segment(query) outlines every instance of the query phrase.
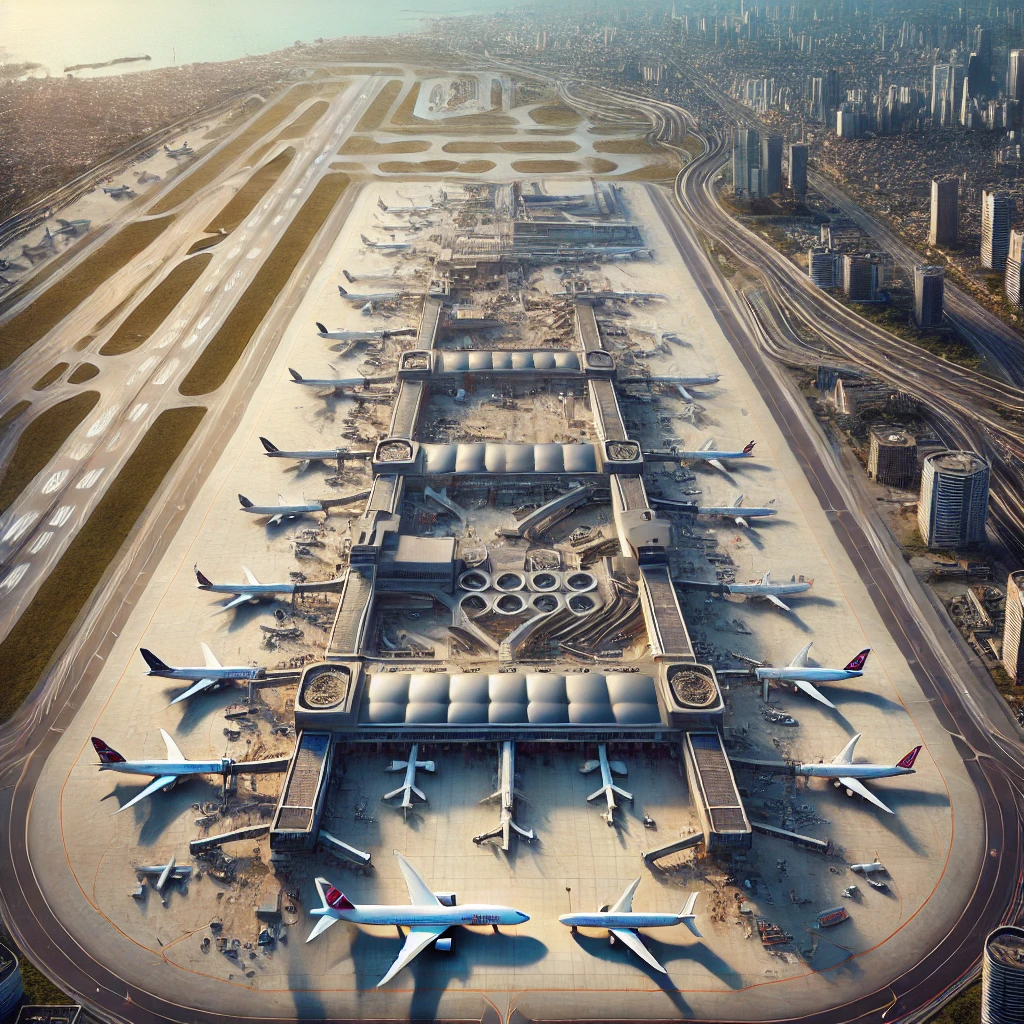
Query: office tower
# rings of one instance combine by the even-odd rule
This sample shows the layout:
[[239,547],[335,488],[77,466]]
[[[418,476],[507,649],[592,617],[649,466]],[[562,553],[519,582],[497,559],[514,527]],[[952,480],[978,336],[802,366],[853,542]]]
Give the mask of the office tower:
[[883,485],[904,489],[910,488],[916,479],[917,471],[917,446],[915,438],[901,429],[892,427],[879,427],[871,430],[869,455],[867,471],[870,478]]
[[875,301],[878,296],[878,274],[875,263],[869,255],[847,253],[842,256],[842,285],[844,294],[853,301]]
[[933,66],[931,115],[934,124],[944,126],[952,125],[955,121],[962,90],[961,83],[962,67],[954,64],[937,64]]
[[1024,284],[1024,272],[1022,272],[1022,263],[1024,263],[1024,231],[1017,229],[1013,229],[1010,234],[1009,245],[1004,278],[1004,296],[1008,304],[1016,308],[1024,307],[1024,292],[1022,288]]
[[771,195],[781,192],[782,184],[782,159],[783,139],[781,135],[773,134],[767,136],[762,140],[760,165],[762,173],[762,186],[764,195]]
[[918,509],[918,525],[924,543],[931,549],[956,549],[983,543],[986,538],[985,529],[987,517],[990,467],[984,459],[974,453],[965,451],[942,451],[926,457],[923,464]]
[[972,52],[969,57],[965,79],[971,97],[983,96],[987,90],[987,71],[982,58],[977,52]]
[[931,185],[931,216],[929,242],[930,246],[952,246],[957,243],[959,223],[958,203],[959,183],[954,177],[945,179],[933,179]]
[[737,196],[755,197],[760,195],[760,136],[758,130],[742,128],[738,130],[733,150],[733,177],[734,191]]
[[794,143],[789,146],[789,186],[799,200],[803,200],[807,194],[808,146],[803,143]]
[[991,932],[985,941],[982,977],[981,1024],[1019,1024],[1024,1018],[1024,928],[1005,924]]
[[1009,52],[1006,85],[1006,99],[1018,101],[1024,100],[1024,49],[1011,49]]
[[813,247],[808,252],[808,274],[813,284],[819,288],[830,289],[837,287],[841,276],[840,255],[832,250],[824,247]]
[[941,326],[943,317],[944,273],[942,267],[930,266],[917,266],[914,270],[914,284],[915,318],[918,327],[922,329],[932,329]]
[[839,108],[842,94],[839,74],[838,70],[830,70],[825,73],[823,80],[823,102],[827,117]]
[[1024,646],[1021,642],[1024,623],[1024,572],[1018,571],[1009,574],[1006,589],[1004,626],[1001,655],[1002,664],[1013,682],[1017,684],[1024,682]]
[[1014,199],[1006,192],[994,192],[985,190],[982,195],[981,248],[981,265],[986,268],[998,270],[1005,270],[1009,249],[1009,241],[1011,226],[1015,212]]

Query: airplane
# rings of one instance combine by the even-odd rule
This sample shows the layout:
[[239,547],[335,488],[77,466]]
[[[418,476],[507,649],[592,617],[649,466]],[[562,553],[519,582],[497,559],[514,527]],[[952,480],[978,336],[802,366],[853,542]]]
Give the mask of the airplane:
[[756,442],[751,440],[741,451],[722,451],[713,449],[714,439],[709,439],[696,451],[673,452],[673,456],[684,461],[703,461],[714,468],[728,475],[728,471],[721,460],[733,460],[753,457],[753,452]]
[[44,235],[36,246],[22,245],[22,255],[29,259],[33,263],[45,259],[56,249],[55,240],[48,227],[46,227]]
[[919,744],[894,765],[889,765],[853,762],[853,751],[862,734],[856,734],[830,764],[797,764],[794,769],[795,773],[806,777],[831,779],[836,788],[845,788],[849,797],[855,793],[889,814],[895,813],[868,789],[860,780],[869,780],[911,774],[915,773],[914,764],[922,748]]
[[70,221],[61,218],[57,218],[58,228],[52,232],[53,236],[64,234],[74,237],[79,237],[87,233],[92,221],[85,219],[78,219]]
[[98,737],[92,737],[91,742],[100,759],[99,769],[134,775],[149,775],[154,780],[114,813],[120,813],[159,791],[169,790],[181,779],[205,774],[226,776],[230,773],[235,762],[230,757],[204,761],[186,759],[167,732],[161,729],[167,752],[167,759],[139,760],[129,761]]
[[433,211],[433,204],[425,206],[412,204],[404,207],[387,206],[379,196],[376,205],[384,212],[388,212],[396,214],[402,214],[423,213]]
[[794,691],[799,690],[835,711],[835,705],[830,701],[812,684],[816,682],[830,682],[862,677],[871,648],[862,650],[842,669],[835,669],[807,666],[807,659],[813,641],[806,644],[786,667],[759,667],[755,669],[756,678],[763,683],[764,697],[766,701],[769,680],[778,680],[793,685]]
[[415,336],[418,332],[416,328],[401,328],[393,330],[363,331],[350,331],[346,330],[330,331],[321,323],[317,321],[318,336],[327,340],[358,342],[383,341],[398,337],[408,337]]
[[148,675],[168,679],[194,682],[190,687],[171,701],[171,705],[181,702],[197,694],[217,687],[227,681],[253,680],[265,678],[266,669],[246,666],[227,667],[223,666],[205,643],[200,643],[206,662],[205,667],[171,667],[146,648],[140,648],[140,652],[149,667]]
[[363,244],[368,248],[380,251],[389,252],[394,252],[410,250],[412,248],[411,243],[403,242],[394,242],[386,243],[374,242],[367,238],[364,233],[360,235]]
[[663,974],[668,973],[641,941],[636,929],[684,925],[699,939],[701,935],[694,922],[694,907],[699,894],[691,893],[679,914],[633,912],[632,907],[633,896],[642,878],[637,877],[626,889],[614,905],[602,909],[594,913],[581,913],[560,915],[559,922],[571,928],[574,933],[581,927],[590,928],[608,928],[610,942],[620,941],[649,965]]
[[566,297],[586,301],[602,301],[612,299],[638,301],[665,300],[666,296],[661,293],[653,293],[634,291],[619,291],[609,290],[593,291],[588,289],[576,290],[571,289],[552,293],[553,297]]
[[725,590],[732,595],[743,595],[758,598],[764,598],[782,610],[787,611],[792,611],[785,603],[780,600],[780,596],[794,595],[806,592],[811,588],[813,581],[799,581],[793,576],[790,582],[781,584],[771,583],[770,572],[766,572],[758,582],[745,584],[725,584]]
[[738,527],[749,528],[748,519],[768,517],[777,515],[777,509],[768,506],[760,507],[746,507],[742,506],[744,495],[740,494],[735,498],[732,506],[697,506],[697,515],[702,515],[720,518],[732,518]]
[[403,926],[408,928],[403,947],[395,961],[376,987],[383,987],[402,970],[420,953],[432,944],[443,950],[450,947],[450,939],[446,944],[442,937],[450,927],[490,925],[497,934],[500,925],[516,925],[529,921],[529,915],[506,906],[486,904],[445,905],[430,889],[419,873],[398,851],[394,851],[408,888],[411,906],[393,905],[355,905],[326,879],[318,876],[316,883],[322,906],[309,911],[320,919],[306,940],[311,941],[340,919],[355,924],[396,927],[400,933]]
[[338,288],[340,297],[357,305],[361,304],[384,303],[395,302],[407,296],[418,294],[399,290],[368,293],[352,293],[339,284]]
[[478,845],[489,839],[501,839],[500,849],[509,851],[512,831],[530,842],[536,837],[532,829],[524,829],[516,824],[513,819],[514,800],[517,792],[514,787],[515,769],[515,750],[513,741],[503,741],[498,762],[498,790],[479,802],[500,802],[501,806],[498,826],[494,829],[473,838],[473,842]]
[[289,504],[282,494],[278,494],[281,505],[256,505],[243,495],[238,494],[241,510],[255,515],[269,517],[268,525],[278,525],[286,518],[290,519],[319,512],[329,515],[332,506],[352,503],[363,500],[371,493],[367,490],[354,493],[341,498],[316,500],[297,504]]
[[340,462],[348,460],[365,459],[372,457],[372,451],[352,452],[347,449],[341,448],[322,450],[281,450],[266,438],[261,436],[259,439],[265,450],[265,454],[269,457],[282,458],[296,460],[306,464],[315,461],[325,462],[330,461]]
[[135,195],[132,189],[129,185],[120,185],[111,187],[102,186],[102,191],[107,195],[113,198],[121,198]]
[[247,580],[247,584],[214,584],[194,565],[199,589],[211,593],[232,595],[232,599],[220,609],[225,611],[246,603],[257,603],[262,600],[280,595],[294,595],[296,591],[296,584],[261,584],[247,567],[241,566]]
[[394,381],[394,376],[377,377],[373,378],[361,376],[350,378],[332,378],[326,379],[304,378],[294,369],[288,368],[294,383],[338,394],[343,393],[341,389],[358,387],[365,388],[375,384],[390,384]]
[[399,806],[403,809],[403,815],[407,818],[408,812],[413,806],[412,796],[418,797],[422,802],[427,802],[427,797],[416,785],[416,775],[418,768],[432,773],[437,769],[434,760],[423,761],[417,760],[418,754],[418,744],[412,744],[409,757],[406,761],[393,760],[391,764],[385,771],[392,772],[404,771],[405,775],[403,783],[400,787],[384,795],[382,801],[388,801],[401,794],[403,799]]
[[166,155],[173,158],[185,157],[194,155],[194,149],[185,141],[181,147],[172,149],[165,144],[163,148]]
[[688,402],[694,401],[691,394],[687,391],[687,387],[697,387],[713,385],[718,383],[720,379],[720,374],[697,376],[663,375],[639,378],[624,378],[623,383],[637,382],[674,385],[683,399]]
[[620,761],[608,761],[606,744],[599,744],[598,749],[599,760],[587,760],[580,768],[580,773],[587,774],[600,767],[602,787],[587,797],[588,803],[603,795],[607,802],[607,810],[602,816],[610,828],[614,823],[614,812],[617,807],[615,800],[616,794],[633,803],[633,795],[613,783],[613,773],[625,776],[628,772],[626,765]]
[[190,866],[176,866],[176,856],[172,855],[169,861],[164,865],[139,866],[134,869],[137,874],[148,877],[156,876],[156,881],[152,883],[155,890],[163,897],[165,888],[172,882],[186,882],[191,876],[194,869]]

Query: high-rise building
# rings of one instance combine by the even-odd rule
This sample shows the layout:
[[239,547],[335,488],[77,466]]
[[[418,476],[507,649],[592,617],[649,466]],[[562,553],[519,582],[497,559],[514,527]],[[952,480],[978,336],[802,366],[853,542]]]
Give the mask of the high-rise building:
[[870,436],[870,445],[867,471],[870,478],[883,485],[906,489],[912,487],[917,475],[917,446],[915,437],[896,427],[883,426],[872,429]]
[[1005,601],[1005,614],[1001,656],[1003,666],[1015,684],[1024,683],[1024,646],[1021,641],[1024,633],[1024,570],[1008,574]]
[[920,329],[933,329],[941,326],[943,321],[944,273],[942,267],[930,266],[917,266],[914,270],[915,321]]
[[1005,267],[1004,284],[1004,296],[1007,303],[1016,308],[1024,307],[1024,230],[1014,229],[1010,231],[1009,248]]
[[737,131],[733,152],[733,175],[734,191],[737,196],[754,197],[761,195],[760,168],[760,136],[758,130],[742,128]]
[[1021,102],[1024,98],[1024,49],[1010,49],[1008,56],[1008,63],[1006,85],[1006,93],[1007,99]]
[[991,932],[985,942],[983,960],[981,1010],[981,1024],[1019,1024],[1024,1018],[1024,928],[1005,924]]
[[794,143],[789,146],[789,186],[797,198],[801,200],[805,198],[807,191],[808,147],[805,143]]
[[814,247],[808,251],[808,275],[815,286],[825,289],[835,289],[841,281],[841,258],[840,254],[826,247]]
[[844,294],[853,301],[877,301],[879,292],[879,265],[867,254],[846,253],[842,258],[842,285]]
[[948,178],[944,179],[933,179],[931,185],[931,215],[929,241],[930,246],[954,246],[958,240],[959,218],[958,205],[959,183],[957,178]]
[[762,139],[760,159],[762,191],[764,195],[771,195],[781,192],[782,184],[782,159],[783,139],[781,135],[771,134]]
[[931,109],[932,120],[935,125],[949,126],[955,123],[961,97],[962,66],[954,64],[935,64],[933,67]]
[[991,269],[1000,270],[1005,269],[1008,255],[1011,225],[1014,218],[1015,208],[1014,200],[1009,193],[984,190],[982,194],[981,245],[981,266]]
[[934,549],[955,549],[984,543],[987,517],[990,468],[985,460],[970,451],[942,451],[929,456],[923,462],[918,509],[918,524],[922,538],[927,546]]

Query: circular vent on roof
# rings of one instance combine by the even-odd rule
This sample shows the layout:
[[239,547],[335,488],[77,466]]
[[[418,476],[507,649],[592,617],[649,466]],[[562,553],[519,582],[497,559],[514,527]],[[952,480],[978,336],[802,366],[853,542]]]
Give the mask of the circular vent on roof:
[[717,695],[713,679],[709,676],[692,668],[679,668],[670,673],[669,682],[673,693],[680,704],[694,708],[700,708],[707,707],[714,703]]
[[348,674],[334,670],[327,670],[308,677],[305,682],[302,699],[304,704],[311,708],[319,708],[324,709],[333,707],[343,702],[348,693],[349,681]]

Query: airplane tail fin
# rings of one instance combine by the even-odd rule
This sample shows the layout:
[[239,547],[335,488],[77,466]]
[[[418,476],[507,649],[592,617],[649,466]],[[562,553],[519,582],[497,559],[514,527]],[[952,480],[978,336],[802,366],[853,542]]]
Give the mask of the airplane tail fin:
[[372,244],[369,239],[364,235],[366,234],[361,234],[360,237],[364,245],[368,246]]
[[267,453],[274,453],[280,450],[270,441],[266,437],[260,436],[259,440]]
[[322,894],[323,902],[325,906],[335,910],[350,910],[355,909],[355,905],[346,897],[344,893],[328,883],[326,890]]
[[126,759],[102,740],[97,737],[91,737],[91,741],[96,752],[100,759],[101,765],[105,765],[125,763]]
[[343,274],[349,283],[355,283],[356,279],[347,269],[343,269]]
[[756,442],[752,440],[743,448],[743,453],[747,455],[751,455],[755,446]]
[[897,767],[907,769],[912,769],[915,762],[923,746],[918,745],[897,763]]
[[170,669],[170,667],[149,650],[144,648],[140,648],[140,652],[152,672]]
[[194,570],[197,580],[199,586],[213,586],[212,582],[199,570],[197,565],[195,565]]
[[845,671],[862,671],[866,664],[871,648],[860,651],[845,667]]
[[388,208],[384,203],[380,197],[378,197],[377,204],[382,211],[387,212]]
[[[325,334],[329,333],[326,327],[321,322],[316,322],[316,326],[321,334]],[[343,289],[339,285],[339,289],[343,295],[346,294]]]
[[678,915],[679,921],[684,925],[697,937],[702,937],[694,921],[695,911],[695,904],[699,893],[692,893],[688,898],[686,903]]
[[293,368],[289,368],[289,372],[294,381],[301,383],[303,380],[302,376]]
[[241,494],[237,495],[239,502],[243,509],[253,508],[254,503],[249,499]]
[[847,765],[852,764],[854,749],[862,734],[856,734],[850,740],[840,753],[834,758],[832,763],[836,765]]

